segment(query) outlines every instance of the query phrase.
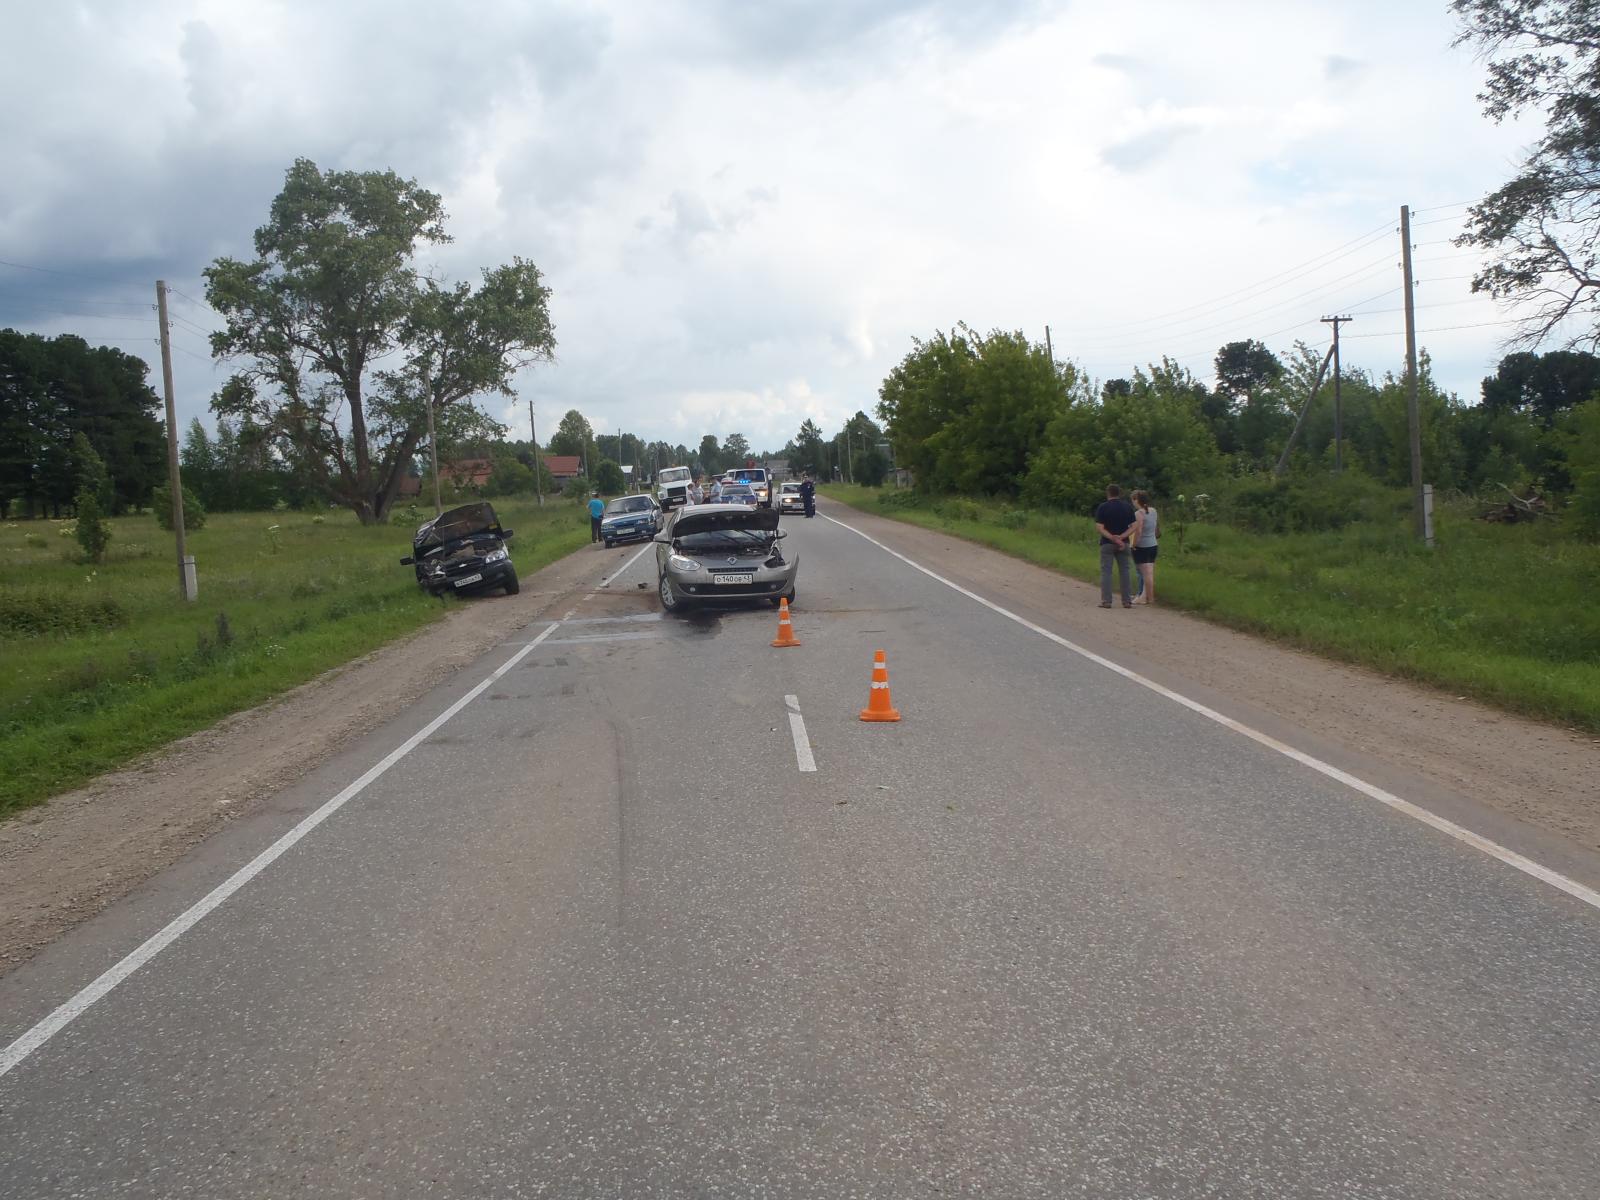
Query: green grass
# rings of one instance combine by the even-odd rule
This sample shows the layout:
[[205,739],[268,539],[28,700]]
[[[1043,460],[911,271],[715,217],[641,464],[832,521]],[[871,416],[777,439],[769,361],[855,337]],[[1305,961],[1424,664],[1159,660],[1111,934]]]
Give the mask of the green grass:
[[[301,513],[216,514],[187,540],[199,568],[199,600],[191,605],[179,600],[172,538],[148,515],[115,519],[108,559],[97,567],[83,565],[66,523],[21,520],[0,525],[0,817],[261,702],[439,618],[459,601],[426,597],[399,559],[409,551],[414,522],[362,528],[348,511],[315,516]],[[580,506],[558,501],[541,510],[532,500],[495,502],[504,524],[515,530],[513,557],[523,576],[588,543],[588,525]]]
[[[1415,544],[1405,524],[1356,526],[1325,534],[1254,535],[1223,525],[1190,525],[1180,548],[1171,514],[1165,515],[1156,591],[1161,603],[1188,610],[1224,625],[1272,637],[1300,648],[1588,731],[1600,730],[1600,546],[1574,540],[1554,522],[1505,527],[1476,521],[1465,511],[1446,508],[1436,516],[1437,547],[1431,552]],[[994,503],[957,499],[928,503],[903,493],[829,484],[825,494],[865,511],[953,534],[1083,580],[1099,582],[1098,540],[1089,518],[1029,512]]]

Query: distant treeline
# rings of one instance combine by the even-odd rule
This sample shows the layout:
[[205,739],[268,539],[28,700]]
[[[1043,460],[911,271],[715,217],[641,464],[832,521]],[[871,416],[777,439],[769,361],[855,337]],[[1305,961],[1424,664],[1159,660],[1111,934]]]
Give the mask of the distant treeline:
[[[920,341],[883,382],[879,407],[898,466],[911,469],[918,487],[927,492],[1005,497],[1033,507],[1087,511],[1109,482],[1150,489],[1160,497],[1211,489],[1287,488],[1328,474],[1334,464],[1334,386],[1325,378],[1309,408],[1282,482],[1270,476],[1317,378],[1324,355],[1300,342],[1284,362],[1259,342],[1230,342],[1215,356],[1215,384],[1210,386],[1170,359],[1096,388],[1072,363],[1052,362],[1045,348],[1017,332],[980,333],[962,325]],[[1442,491],[1472,492],[1530,488],[1569,502],[1586,521],[1600,499],[1600,358],[1580,351],[1510,354],[1483,384],[1481,403],[1468,404],[1436,387],[1425,354],[1418,371],[1424,480]],[[1405,379],[1346,370],[1339,380],[1344,472],[1384,485],[1404,486],[1411,477]]]
[[110,510],[118,513],[148,505],[152,489],[165,478],[164,424],[157,418],[161,402],[147,382],[148,367],[142,360],[111,347],[91,347],[83,338],[68,334],[51,338],[0,329],[0,516],[60,516],[71,510],[81,480],[72,449],[75,435],[82,434],[103,463],[110,482]]

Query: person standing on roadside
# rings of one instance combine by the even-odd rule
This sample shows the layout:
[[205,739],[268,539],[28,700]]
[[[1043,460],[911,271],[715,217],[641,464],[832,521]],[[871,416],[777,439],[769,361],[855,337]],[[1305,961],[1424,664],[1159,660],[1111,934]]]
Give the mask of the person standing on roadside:
[[600,498],[598,491],[594,491],[588,503],[587,507],[591,520],[591,544],[602,540],[601,528],[602,517],[606,504]]
[[1114,562],[1118,568],[1123,607],[1132,608],[1130,587],[1131,563],[1129,548],[1129,537],[1136,522],[1133,506],[1126,500],[1122,499],[1120,486],[1112,482],[1106,489],[1106,500],[1095,509],[1094,518],[1100,536],[1101,594],[1100,608],[1112,608],[1112,567]]
[[1132,494],[1135,511],[1135,525],[1130,538],[1133,563],[1139,577],[1139,586],[1135,594],[1134,603],[1154,604],[1154,567],[1158,550],[1159,518],[1158,511],[1150,505],[1147,492],[1136,489]]

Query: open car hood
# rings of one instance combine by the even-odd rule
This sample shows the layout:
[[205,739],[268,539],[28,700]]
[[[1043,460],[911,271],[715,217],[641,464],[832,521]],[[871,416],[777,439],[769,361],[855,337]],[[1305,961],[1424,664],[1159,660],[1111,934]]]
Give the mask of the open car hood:
[[676,520],[671,531],[674,538],[721,530],[738,529],[771,533],[778,529],[779,513],[771,509],[752,509],[741,505],[715,504],[696,507],[683,511]]
[[483,501],[452,508],[419,527],[414,537],[414,546],[419,551],[443,545],[479,534],[498,533],[499,523],[491,504]]

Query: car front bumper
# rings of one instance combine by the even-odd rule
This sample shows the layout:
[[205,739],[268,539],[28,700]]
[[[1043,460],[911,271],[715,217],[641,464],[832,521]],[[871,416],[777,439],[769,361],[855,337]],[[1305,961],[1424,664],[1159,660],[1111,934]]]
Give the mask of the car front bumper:
[[619,542],[637,539],[646,540],[653,537],[658,530],[654,523],[635,525],[625,527],[609,526],[602,522],[601,534],[603,539],[608,541]]
[[509,558],[466,572],[465,575],[480,574],[482,578],[473,583],[457,586],[452,577],[427,577],[421,581],[425,590],[436,596],[451,593],[464,595],[502,588],[516,579],[516,569]]

